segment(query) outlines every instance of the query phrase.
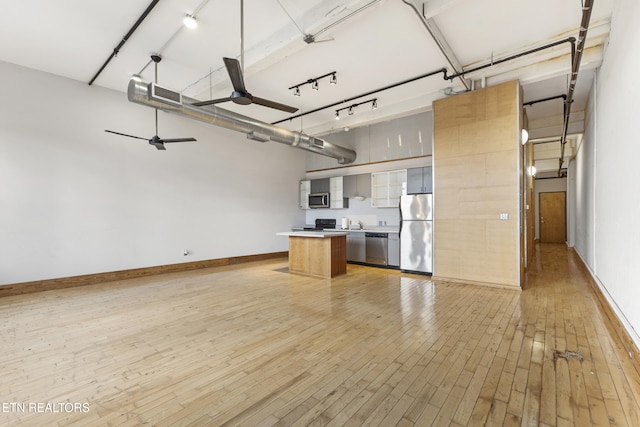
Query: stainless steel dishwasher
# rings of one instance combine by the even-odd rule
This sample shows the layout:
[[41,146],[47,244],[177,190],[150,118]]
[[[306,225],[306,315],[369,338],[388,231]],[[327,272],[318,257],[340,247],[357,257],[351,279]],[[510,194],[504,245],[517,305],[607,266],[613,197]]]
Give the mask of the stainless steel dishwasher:
[[376,265],[387,266],[387,253],[388,249],[387,245],[388,237],[388,233],[365,232],[366,259],[366,263]]

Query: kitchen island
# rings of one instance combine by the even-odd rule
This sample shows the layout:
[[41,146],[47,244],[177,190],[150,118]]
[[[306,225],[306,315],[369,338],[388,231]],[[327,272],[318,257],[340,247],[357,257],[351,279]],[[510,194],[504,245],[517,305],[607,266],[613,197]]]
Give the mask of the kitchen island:
[[285,236],[289,236],[289,271],[302,274],[327,278],[331,278],[339,275],[346,274],[346,236],[349,232],[343,231],[294,231],[277,233],[277,235]]

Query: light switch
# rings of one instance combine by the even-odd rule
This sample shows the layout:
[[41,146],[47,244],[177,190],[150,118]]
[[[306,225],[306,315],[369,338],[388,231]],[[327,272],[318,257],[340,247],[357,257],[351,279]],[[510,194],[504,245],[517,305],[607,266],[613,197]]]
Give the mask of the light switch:
[[510,214],[502,212],[504,213],[500,213],[500,217],[499,215],[500,220],[507,220],[509,219],[509,215]]

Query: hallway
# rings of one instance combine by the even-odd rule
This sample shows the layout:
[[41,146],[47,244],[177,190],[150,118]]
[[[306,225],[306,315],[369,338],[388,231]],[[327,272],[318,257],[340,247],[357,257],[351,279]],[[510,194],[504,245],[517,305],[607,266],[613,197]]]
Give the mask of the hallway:
[[533,267],[528,274],[526,289],[522,292],[521,301],[522,312],[519,326],[525,327],[525,337],[533,338],[533,351],[527,388],[532,388],[532,396],[540,390],[539,411],[540,423],[551,425],[640,425],[640,379],[620,342],[614,335],[612,326],[601,310],[595,295],[577,264],[581,262],[575,253],[563,244],[537,244]]

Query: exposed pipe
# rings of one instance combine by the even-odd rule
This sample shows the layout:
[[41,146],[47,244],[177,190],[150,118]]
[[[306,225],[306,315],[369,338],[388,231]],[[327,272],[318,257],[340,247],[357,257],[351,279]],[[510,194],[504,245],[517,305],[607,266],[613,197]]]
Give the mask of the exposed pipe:
[[356,99],[368,96],[386,90],[393,88],[424,78],[438,74],[443,72],[445,80],[447,77],[447,72],[446,67],[438,70],[434,71],[415,77],[371,91],[346,99],[327,105],[281,120],[271,123],[274,125],[288,121],[313,113],[345,103],[350,102]]
[[487,68],[512,60],[547,49],[553,47],[569,42],[573,45],[577,41],[573,36],[568,38],[551,43],[532,49],[498,60],[491,60],[490,63],[463,71],[456,74],[451,75],[445,78],[451,80],[463,76],[466,74],[481,70]]
[[190,105],[198,100],[186,97],[181,97],[180,93],[154,86],[165,94],[165,98],[152,94],[153,84],[136,79],[130,79],[127,93],[129,101],[198,120],[207,123],[212,124],[246,134],[248,138],[264,142],[273,141],[285,144],[318,154],[337,159],[339,164],[348,164],[354,162],[356,158],[356,151],[333,144],[325,140],[294,131],[279,127],[211,105],[206,108],[197,107]]
[[151,11],[156,5],[160,0],[152,0],[152,1],[147,8],[115,48],[109,57],[94,76],[89,82],[88,85],[92,85],[93,83],[98,77],[106,67],[113,58],[118,54],[120,50],[130,37],[134,33],[138,27],[146,18]]
[[584,49],[588,29],[594,0],[584,0],[582,11],[582,17],[578,41],[572,61],[571,78],[565,102],[564,115],[564,125],[561,142],[561,155],[559,162],[558,174],[560,177],[564,156],[564,151],[568,130],[571,106],[573,100],[573,96],[580,66],[582,56]]
[[[447,68],[444,68],[396,83],[362,94],[343,100],[314,109],[288,118],[273,122],[274,125],[288,121],[329,108],[333,107],[340,104],[348,102],[386,90],[400,86],[427,77],[432,76],[439,73],[443,73],[443,80],[452,80],[456,78],[461,78],[464,74],[476,71],[511,60],[535,53],[548,48],[554,47],[567,42],[571,43],[572,49],[572,58],[575,50],[575,43],[576,39],[573,36],[565,39],[558,41],[536,48],[514,55],[468,70],[463,71],[453,75],[447,75]],[[481,80],[481,88],[486,88],[486,77],[483,76]],[[561,95],[563,98],[567,95]]]
[[560,95],[559,95],[542,99],[526,102],[523,103],[524,106],[531,106],[534,104],[548,101],[563,98],[566,102],[567,96],[568,95],[562,94]]

